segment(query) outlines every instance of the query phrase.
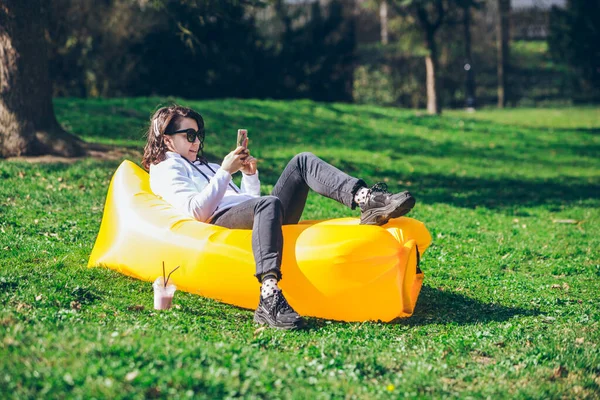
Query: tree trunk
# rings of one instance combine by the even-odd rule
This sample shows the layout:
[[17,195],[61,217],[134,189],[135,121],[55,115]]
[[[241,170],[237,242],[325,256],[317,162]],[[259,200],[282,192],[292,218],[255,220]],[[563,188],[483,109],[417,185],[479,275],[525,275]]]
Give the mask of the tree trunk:
[[382,0],[380,4],[379,12],[380,16],[380,32],[381,42],[383,45],[387,45],[389,40],[388,35],[388,7],[387,0]]
[[497,34],[497,64],[498,86],[498,107],[502,108],[506,107],[508,96],[509,98],[507,79],[509,64],[509,29],[510,7],[510,0],[498,0],[498,11]]
[[426,45],[429,51],[429,55],[425,57],[426,69],[427,104],[427,110],[429,114],[441,114],[441,104],[439,96],[438,71],[438,64],[439,66],[437,46],[435,40],[435,32],[430,31],[426,33]]
[[380,20],[380,40],[383,47],[383,54],[382,71],[385,76],[388,80],[391,85],[395,84],[392,78],[392,58],[387,46],[389,42],[388,17],[388,5],[387,0],[382,0],[380,4],[379,12]]
[[0,157],[49,154],[65,156],[77,156],[85,153],[80,140],[62,129],[56,120],[52,102],[52,87],[48,72],[48,56],[44,38],[45,30],[45,15],[42,8],[42,0],[3,0],[0,4]]

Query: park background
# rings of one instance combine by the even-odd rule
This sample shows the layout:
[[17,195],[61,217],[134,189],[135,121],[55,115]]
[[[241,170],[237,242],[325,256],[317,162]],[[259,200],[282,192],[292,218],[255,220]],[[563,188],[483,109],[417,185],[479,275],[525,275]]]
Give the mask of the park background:
[[[124,397],[396,398],[400,397],[599,398],[600,386],[600,341],[598,300],[600,269],[600,3],[590,0],[422,0],[270,1],[164,0],[40,1],[0,0],[0,385],[1,398]],[[206,118],[208,158],[217,163],[231,148],[237,127],[248,127],[266,195],[289,157],[308,150],[372,184],[382,179],[394,190],[410,189],[419,201],[411,215],[427,224],[434,242],[421,261],[426,280],[413,317],[392,322],[344,323],[311,319],[309,331],[255,330],[251,312],[178,291],[175,308],[165,314],[152,311],[152,287],[109,270],[85,267],[100,225],[110,177],[124,158],[139,163],[146,126],[154,109],[175,102],[195,108]],[[357,215],[333,202],[310,195],[304,219],[320,219]]]

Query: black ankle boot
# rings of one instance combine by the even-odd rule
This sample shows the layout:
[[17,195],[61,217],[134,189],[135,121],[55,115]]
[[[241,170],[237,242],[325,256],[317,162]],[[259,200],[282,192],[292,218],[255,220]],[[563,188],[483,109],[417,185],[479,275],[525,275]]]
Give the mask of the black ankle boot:
[[277,291],[273,294],[264,298],[261,296],[259,304],[254,315],[254,322],[261,324],[266,324],[272,327],[284,329],[297,329],[301,328],[303,324],[303,320],[300,315],[293,310],[283,295],[281,291]]
[[361,213],[361,219],[360,224],[369,225],[384,225],[392,218],[396,218],[406,214],[415,206],[415,200],[407,190],[401,193],[393,194],[387,191],[387,185],[384,183],[378,183],[369,189],[365,203],[360,205]]

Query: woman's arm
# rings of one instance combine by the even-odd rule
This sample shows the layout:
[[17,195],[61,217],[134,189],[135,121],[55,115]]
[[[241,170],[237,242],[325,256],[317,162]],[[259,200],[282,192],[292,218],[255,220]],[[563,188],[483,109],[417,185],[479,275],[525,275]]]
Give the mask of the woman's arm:
[[261,196],[260,195],[260,183],[258,175],[258,170],[252,175],[247,175],[243,173],[241,183],[241,192],[247,194],[257,197]]
[[[242,178],[240,188],[232,181],[229,185],[235,187],[236,191],[240,193],[247,194],[256,197],[260,197],[260,184],[258,172],[256,170],[254,174],[250,174],[242,173]],[[213,171],[218,172],[218,170],[223,168],[221,166],[215,163],[209,163],[208,165],[212,172]]]
[[[249,151],[245,149],[246,156],[243,160],[243,164],[240,170],[243,174],[241,185],[241,192],[244,193],[249,194],[256,197],[260,197],[260,182],[258,178],[257,161],[254,157],[251,156]],[[246,143],[247,145],[247,138]]]
[[217,170],[215,176],[211,178],[208,184],[199,192],[191,178],[187,175],[185,166],[176,159],[169,159],[151,167],[150,174],[150,182],[152,191],[161,197],[180,211],[200,221],[205,222],[209,220],[223,198],[232,176],[226,171],[222,169]]

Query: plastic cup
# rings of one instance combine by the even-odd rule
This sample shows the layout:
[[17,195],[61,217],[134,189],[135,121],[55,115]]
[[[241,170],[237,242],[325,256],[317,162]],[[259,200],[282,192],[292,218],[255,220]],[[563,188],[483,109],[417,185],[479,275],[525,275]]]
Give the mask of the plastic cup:
[[173,296],[176,290],[176,286],[173,284],[168,284],[165,288],[163,276],[156,278],[153,284],[154,294],[154,309],[159,310],[163,310],[171,308]]

